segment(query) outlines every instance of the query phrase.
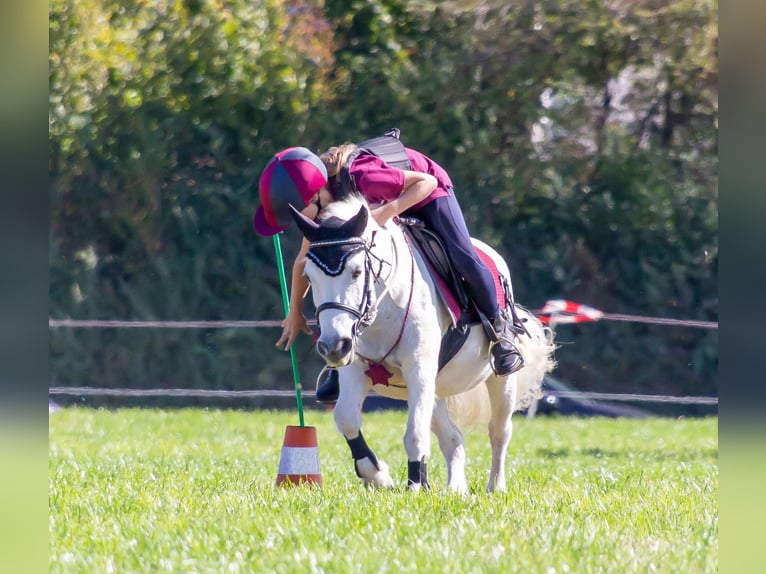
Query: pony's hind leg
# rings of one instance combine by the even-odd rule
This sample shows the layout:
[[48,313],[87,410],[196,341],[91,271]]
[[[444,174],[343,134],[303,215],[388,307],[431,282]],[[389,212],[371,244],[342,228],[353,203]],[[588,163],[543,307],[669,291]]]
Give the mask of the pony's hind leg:
[[388,466],[384,461],[378,459],[367,444],[361,432],[361,410],[363,401],[369,387],[363,385],[355,384],[344,379],[341,383],[341,392],[333,412],[335,422],[338,430],[345,438],[351,451],[357,476],[368,486],[390,488],[394,486]]
[[465,440],[463,434],[450,417],[446,401],[438,398],[435,405],[431,426],[438,439],[439,445],[446,462],[448,478],[447,486],[451,491],[463,494],[468,491],[468,485],[465,474],[466,457],[465,446]]
[[491,418],[488,426],[492,457],[491,468],[488,483],[486,488],[487,492],[506,490],[505,466],[507,449],[512,435],[512,414],[514,410],[516,390],[516,372],[506,377],[490,376],[486,382],[491,406]]

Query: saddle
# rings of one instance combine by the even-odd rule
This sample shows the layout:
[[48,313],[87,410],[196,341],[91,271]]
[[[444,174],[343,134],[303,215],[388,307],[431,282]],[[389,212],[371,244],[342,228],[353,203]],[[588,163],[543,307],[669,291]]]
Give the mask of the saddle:
[[356,144],[356,149],[350,153],[337,175],[331,177],[329,183],[331,189],[336,200],[342,199],[352,193],[359,194],[355,180],[350,173],[350,169],[355,159],[361,155],[375,155],[385,162],[389,166],[403,170],[411,170],[412,166],[404,145],[400,138],[400,130],[396,128],[391,128],[382,135]]
[[[440,295],[449,309],[452,321],[441,341],[438,365],[439,371],[458,353],[470,334],[470,328],[481,323],[491,341],[496,337],[488,318],[481,313],[466,291],[464,282],[452,265],[442,241],[439,236],[427,228],[422,221],[412,217],[398,216],[398,222],[413,248],[421,254],[427,263]],[[476,252],[494,274],[498,298],[501,309],[508,309],[513,320],[513,330],[519,333],[527,333],[523,323],[517,316],[510,287],[505,277],[500,274],[491,258],[477,247]]]

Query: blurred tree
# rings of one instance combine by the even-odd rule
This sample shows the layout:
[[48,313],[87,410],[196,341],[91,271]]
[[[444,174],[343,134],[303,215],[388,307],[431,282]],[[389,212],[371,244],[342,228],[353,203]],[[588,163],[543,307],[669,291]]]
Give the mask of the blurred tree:
[[[712,3],[693,0],[670,3],[646,1],[612,2],[573,0],[564,2],[482,3],[443,2],[423,9],[427,24],[414,65],[413,98],[422,108],[436,152],[449,168],[473,232],[501,248],[512,265],[518,297],[532,306],[562,295],[614,312],[716,320],[717,314],[717,11]],[[674,389],[694,393],[715,392],[717,334],[692,330],[674,331],[613,324],[577,338],[576,353],[560,352],[561,376],[598,388],[623,389],[627,379],[643,388],[673,381]],[[616,348],[607,361],[603,351]],[[565,338],[570,327],[561,328]]]
[[[330,52],[315,49],[330,39],[328,26],[315,30],[314,41],[306,42],[307,25],[302,14],[289,15],[278,2],[232,2],[222,9],[218,2],[159,3],[51,1],[50,54],[51,269],[51,312],[53,316],[135,319],[254,318],[281,315],[281,302],[270,242],[256,240],[250,224],[257,197],[257,176],[275,149],[294,144],[296,134],[309,132],[310,111],[322,97]],[[58,378],[84,381],[98,371],[108,383],[121,384],[126,378],[140,385],[156,385],[158,380],[180,386],[250,385],[261,364],[274,357],[253,349],[271,349],[272,331],[230,334],[155,331],[100,332],[93,337],[79,333],[52,333],[52,352]],[[245,370],[235,361],[223,361],[218,340],[241,338],[253,357]],[[100,350],[86,360],[67,352],[65,343],[75,337]]]
[[[449,170],[473,234],[497,246],[510,262],[518,298],[533,308],[550,298],[566,297],[612,312],[713,320],[717,319],[717,4],[702,0],[532,0],[511,4],[504,2],[357,0],[233,2],[202,1],[159,4],[133,1],[51,0],[50,7],[51,315],[57,317],[144,319],[266,319],[283,315],[270,241],[257,238],[251,228],[259,172],[275,150],[297,144],[316,149],[373,136],[394,125],[401,128],[404,142],[431,155]],[[53,331],[51,338],[52,367],[60,383],[79,384],[98,376],[100,384],[143,386],[273,387],[291,377],[286,354],[273,355],[276,331],[127,331]],[[589,390],[716,393],[717,332],[619,323],[560,327],[561,348],[559,375]],[[312,377],[318,366],[306,339],[298,345],[303,372]],[[288,261],[297,247],[297,233],[282,236]]]

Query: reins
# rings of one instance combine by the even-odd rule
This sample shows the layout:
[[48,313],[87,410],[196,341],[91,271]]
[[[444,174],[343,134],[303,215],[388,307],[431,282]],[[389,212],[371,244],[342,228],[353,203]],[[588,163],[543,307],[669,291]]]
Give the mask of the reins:
[[[382,365],[383,362],[398,345],[402,338],[411,307],[414,290],[414,282],[415,264],[414,255],[410,244],[406,234],[403,234],[404,239],[411,257],[410,287],[407,304],[404,317],[397,338],[391,347],[381,359],[377,361],[375,361],[357,352],[357,354],[371,364],[375,364]],[[390,281],[384,292],[388,291],[390,285]],[[396,250],[394,247],[394,254],[396,254]]]
[[[371,325],[375,318],[379,304],[388,293],[392,285],[390,280],[391,275],[384,281],[385,287],[381,293],[372,301],[371,276],[376,283],[380,280],[384,263],[390,265],[392,274],[398,266],[398,253],[393,235],[391,234],[392,251],[393,263],[389,263],[374,253],[372,249],[375,245],[375,231],[369,243],[363,237],[354,237],[342,239],[324,240],[310,242],[310,247],[326,247],[352,245],[356,244],[361,245],[365,252],[365,285],[363,291],[363,298],[358,308],[338,302],[330,301],[318,305],[315,314],[317,319],[323,310],[334,309],[351,314],[357,320],[352,330],[354,338],[360,336],[367,327]],[[404,317],[396,340],[382,358],[377,362],[357,352],[360,357],[372,364],[380,364],[391,354],[401,341],[410,311],[414,292],[415,259],[408,237],[403,233],[403,237],[409,251],[411,264],[410,269],[410,288]],[[373,269],[372,259],[377,260],[379,264],[377,274]]]
[[320,313],[327,309],[334,309],[343,311],[348,313],[357,318],[357,323],[361,324],[369,320],[370,310],[372,306],[369,302],[370,278],[371,265],[369,262],[369,257],[371,245],[366,242],[362,237],[354,237],[352,238],[315,241],[310,243],[310,247],[324,247],[341,246],[357,244],[361,245],[366,254],[365,259],[365,283],[363,295],[363,299],[358,309],[345,304],[331,301],[320,304],[316,310],[315,315],[318,319]]

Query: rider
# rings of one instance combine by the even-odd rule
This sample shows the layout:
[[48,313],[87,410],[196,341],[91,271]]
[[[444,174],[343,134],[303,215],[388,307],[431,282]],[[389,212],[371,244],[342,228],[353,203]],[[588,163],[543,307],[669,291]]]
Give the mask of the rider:
[[[492,325],[498,342],[492,346],[493,366],[497,375],[506,376],[524,367],[524,360],[513,342],[514,337],[510,318],[501,310],[492,274],[478,256],[473,246],[449,176],[441,166],[420,152],[405,148],[413,170],[392,167],[373,154],[360,154],[347,166],[347,158],[357,148],[353,143],[329,148],[320,158],[305,148],[290,148],[277,154],[264,169],[259,182],[260,205],[254,219],[255,231],[261,235],[269,236],[286,229],[291,219],[288,204],[292,205],[308,217],[315,219],[323,206],[339,197],[344,191],[337,181],[341,168],[347,167],[359,193],[369,202],[372,217],[382,226],[393,217],[401,214],[419,219],[442,239],[453,266],[463,278],[468,294]],[[310,285],[304,273],[308,241],[304,238],[292,270],[289,316],[282,321],[283,332],[276,345],[288,350],[299,332],[312,333],[302,312],[303,301]],[[339,390],[336,371],[332,369],[317,390],[317,400],[321,402],[336,402]]]

